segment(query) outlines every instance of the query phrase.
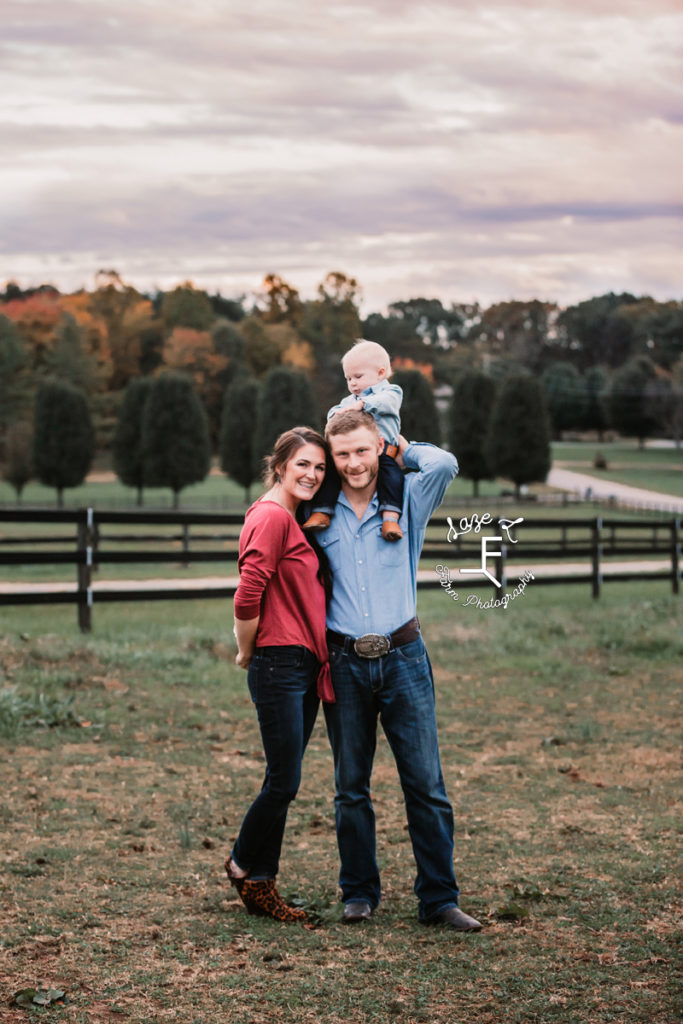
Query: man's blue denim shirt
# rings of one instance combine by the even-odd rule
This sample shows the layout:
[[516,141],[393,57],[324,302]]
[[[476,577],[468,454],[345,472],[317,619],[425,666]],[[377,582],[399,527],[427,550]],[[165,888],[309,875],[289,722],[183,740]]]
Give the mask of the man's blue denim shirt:
[[402,540],[391,544],[381,537],[382,518],[375,494],[360,522],[341,491],[330,527],[318,535],[319,542],[328,555],[333,573],[333,595],[327,615],[327,626],[336,632],[356,637],[368,633],[390,634],[416,615],[416,589],[417,569],[427,523],[443,499],[446,489],[458,473],[458,463],[453,455],[431,444],[411,442],[403,455],[406,468],[418,472],[407,472],[405,480],[404,510],[399,522],[405,535]]

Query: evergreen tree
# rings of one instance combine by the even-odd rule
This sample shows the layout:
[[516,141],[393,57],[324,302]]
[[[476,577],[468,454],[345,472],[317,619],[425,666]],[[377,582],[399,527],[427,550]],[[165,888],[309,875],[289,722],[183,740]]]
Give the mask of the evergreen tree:
[[173,507],[177,509],[179,492],[187,486],[205,479],[210,467],[210,439],[206,413],[189,379],[182,374],[165,371],[154,381],[143,410],[142,421],[143,475],[146,487],[169,487],[173,493]]
[[518,499],[521,485],[546,479],[551,464],[550,441],[550,424],[542,386],[536,378],[528,374],[512,374],[504,380],[493,410],[486,448],[491,467],[497,476],[503,476],[513,481]]
[[541,378],[555,436],[559,438],[564,430],[581,427],[588,404],[585,384],[579,372],[574,365],[568,362],[558,361],[547,367]]
[[31,478],[33,474],[33,432],[31,423],[24,421],[17,421],[10,425],[7,431],[5,451],[6,459],[3,471],[3,478],[14,487],[17,497],[17,503],[20,504],[24,486]]
[[67,487],[76,487],[82,483],[90,468],[94,456],[95,444],[94,430],[86,398],[82,391],[70,385],[56,381],[44,383],[39,389],[36,398],[34,432],[34,464],[37,477],[44,485],[57,488],[58,506],[63,506],[63,490]]
[[676,438],[676,432],[681,420],[681,396],[675,386],[675,381],[669,377],[655,377],[645,385],[645,412],[650,415],[655,424],[655,430],[661,436]]
[[144,408],[153,384],[152,379],[143,377],[131,380],[126,388],[122,405],[120,409],[112,446],[113,464],[114,470],[123,484],[137,489],[137,505],[143,506],[143,489],[145,482],[142,437],[142,429]]
[[259,386],[254,378],[245,374],[237,376],[226,390],[223,407],[220,436],[220,462],[222,470],[245,489],[245,502],[250,503],[250,486],[258,475],[255,448],[257,409]]
[[450,412],[450,424],[449,439],[451,450],[458,460],[461,476],[473,481],[473,493],[476,497],[479,492],[479,480],[492,479],[494,475],[487,458],[486,443],[496,392],[495,382],[482,371],[470,370],[462,374],[456,381]]
[[26,377],[28,358],[20,332],[12,321],[0,313],[0,437],[6,425],[24,412],[29,404],[29,395]]
[[637,436],[642,448],[646,437],[650,436],[657,428],[657,419],[653,413],[652,405],[647,396],[647,385],[656,379],[656,373],[654,365],[648,357],[639,356],[632,359],[613,374],[607,396],[609,418],[612,426],[623,435]]
[[302,373],[278,366],[266,375],[258,400],[255,451],[257,463],[270,452],[277,437],[284,431],[298,425],[309,425],[315,429],[319,427],[314,394],[309,379]]
[[441,444],[441,431],[438,413],[432,389],[426,377],[421,372],[414,370],[399,370],[391,377],[391,382],[401,387],[403,391],[403,398],[401,410],[401,434],[409,440],[426,441],[437,445]]
[[584,375],[586,394],[586,404],[582,424],[584,429],[597,431],[601,441],[603,433],[607,426],[607,414],[605,398],[608,378],[606,370],[600,366],[588,367]]

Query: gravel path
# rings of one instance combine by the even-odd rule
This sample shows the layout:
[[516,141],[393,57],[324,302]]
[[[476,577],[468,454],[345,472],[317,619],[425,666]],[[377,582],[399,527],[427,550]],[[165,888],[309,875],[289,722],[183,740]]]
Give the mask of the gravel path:
[[[219,589],[237,586],[238,576],[212,576],[197,578],[149,578],[137,580],[93,580],[92,589],[94,594],[110,591],[143,591]],[[516,565],[507,564],[506,571],[508,585],[529,570],[537,577],[547,577],[553,575],[578,575],[590,573],[591,567],[590,558],[582,562],[566,562],[559,560],[547,563]],[[615,573],[631,571],[635,568],[640,572],[671,572],[671,560],[665,558],[615,562],[603,560],[601,566],[602,576],[608,576]],[[19,593],[74,593],[77,589],[76,582],[10,583],[0,582],[0,594]],[[438,579],[434,570],[419,570],[418,581],[423,582]],[[452,567],[453,579],[457,574],[457,567]]]
[[676,496],[622,484],[611,480],[560,468],[552,468],[547,479],[548,485],[586,497],[589,492],[590,497],[621,500],[641,507],[669,511],[675,514],[683,514],[683,498]]

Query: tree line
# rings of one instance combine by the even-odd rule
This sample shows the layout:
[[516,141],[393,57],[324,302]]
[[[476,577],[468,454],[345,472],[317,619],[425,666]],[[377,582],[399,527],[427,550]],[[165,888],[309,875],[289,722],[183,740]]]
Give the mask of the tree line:
[[[207,474],[212,455],[217,455],[223,470],[248,490],[278,432],[300,422],[322,426],[326,409],[346,392],[339,358],[361,336],[381,342],[391,354],[395,381],[404,388],[403,429],[407,437],[450,443],[461,463],[461,472],[474,482],[501,475],[520,485],[543,477],[549,439],[566,431],[615,431],[642,439],[660,432],[680,439],[683,414],[683,304],[610,293],[563,309],[540,301],[498,303],[485,309],[421,298],[391,304],[385,313],[360,317],[361,289],[356,280],[336,271],[324,277],[313,300],[302,300],[297,290],[277,275],[269,275],[250,302],[207,293],[187,282],[165,293],[143,295],[113,272],[100,272],[94,290],[63,295],[48,286],[23,291],[11,283],[0,294],[0,456],[4,476],[19,492],[32,475],[61,492],[83,480],[97,451],[109,451],[119,479],[142,494],[144,487],[169,486],[175,495]],[[517,465],[508,446],[523,451],[527,469]],[[526,437],[526,417],[542,444]]]

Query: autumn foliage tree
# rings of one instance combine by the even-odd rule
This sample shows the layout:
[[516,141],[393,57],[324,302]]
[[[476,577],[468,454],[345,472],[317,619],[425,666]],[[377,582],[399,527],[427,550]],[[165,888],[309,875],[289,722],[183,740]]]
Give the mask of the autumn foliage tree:
[[96,288],[90,297],[89,310],[95,319],[104,325],[109,353],[109,389],[116,390],[123,388],[129,379],[139,374],[142,355],[142,333],[153,325],[155,317],[152,303],[131,286],[124,283],[116,271],[100,271],[96,278]]
[[323,363],[327,355],[338,360],[362,335],[358,304],[360,300],[360,287],[355,279],[348,277],[340,271],[328,273],[317,289],[317,298],[304,304],[301,331],[302,335],[311,345],[319,363]]
[[98,380],[95,360],[88,355],[84,332],[73,315],[66,312],[62,317],[56,327],[54,341],[45,358],[45,370],[50,377],[66,382],[80,389],[87,394],[92,394],[97,388]]
[[188,328],[198,331],[207,331],[216,318],[209,296],[203,291],[195,288],[191,282],[186,282],[163,295],[161,303],[161,313],[166,329],[170,331],[178,327]]
[[28,366],[32,371],[41,370],[44,366],[46,353],[50,351],[54,342],[56,328],[62,316],[59,294],[53,289],[45,289],[26,296],[17,297],[4,304],[1,313],[14,323],[24,343]]
[[262,288],[258,298],[258,307],[263,320],[269,323],[289,322],[293,326],[298,326],[301,318],[302,304],[298,290],[286,282],[279,274],[267,274],[263,281]]
[[228,357],[217,352],[214,337],[209,331],[185,327],[176,327],[166,339],[163,348],[163,364],[168,370],[184,372],[190,376],[207,413],[212,443],[216,442],[219,430],[222,401],[224,390],[223,375],[228,367]]

